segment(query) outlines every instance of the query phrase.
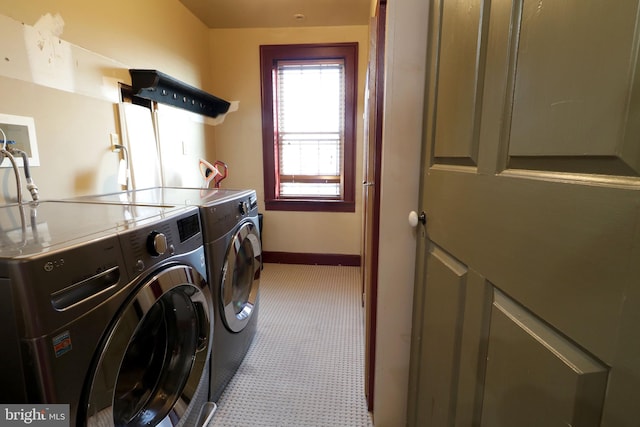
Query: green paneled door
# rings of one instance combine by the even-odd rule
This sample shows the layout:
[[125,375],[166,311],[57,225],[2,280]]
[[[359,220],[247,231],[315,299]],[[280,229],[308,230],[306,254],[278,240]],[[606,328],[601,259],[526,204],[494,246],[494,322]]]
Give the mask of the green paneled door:
[[426,212],[426,225],[419,224],[408,424],[414,426],[472,426],[495,427],[599,426],[620,427],[640,425],[640,407],[636,398],[640,389],[640,131],[639,0],[436,0],[431,7],[420,210]]

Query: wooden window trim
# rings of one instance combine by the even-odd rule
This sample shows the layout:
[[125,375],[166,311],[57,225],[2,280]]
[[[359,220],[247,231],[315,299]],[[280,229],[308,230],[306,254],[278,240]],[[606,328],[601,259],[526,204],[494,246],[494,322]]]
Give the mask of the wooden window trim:
[[[270,210],[299,211],[355,212],[355,172],[357,95],[357,73],[358,43],[330,43],[326,44],[266,45],[260,46],[262,114],[263,164],[265,199],[265,209]],[[322,59],[335,59],[340,58],[344,60],[345,68],[345,140],[343,165],[344,181],[343,198],[339,200],[324,200],[320,198],[277,198],[275,192],[277,166],[274,143],[273,79],[272,70],[276,61],[301,59],[305,60]]]

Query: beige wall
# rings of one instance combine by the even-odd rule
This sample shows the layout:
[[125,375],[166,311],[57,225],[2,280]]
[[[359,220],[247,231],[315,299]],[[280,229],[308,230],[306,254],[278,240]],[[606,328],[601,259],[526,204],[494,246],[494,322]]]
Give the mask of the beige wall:
[[101,2],[90,2],[79,0],[0,0],[0,14],[7,16],[27,25],[34,25],[45,13],[60,14],[64,21],[64,30],[60,38],[66,41],[103,56],[112,59],[132,68],[160,68],[164,72],[177,77],[191,84],[208,89],[208,72],[210,63],[207,41],[208,29],[177,0],[113,0]]
[[[368,51],[368,26],[335,27],[211,30],[212,83],[215,92],[226,99],[239,101],[239,110],[228,115],[222,125],[215,128],[216,152],[218,159],[224,161],[229,166],[229,178],[222,184],[227,188],[254,188],[259,196],[260,208],[264,214],[264,230],[263,243],[265,251],[343,254],[359,254],[361,230],[361,188],[359,184],[362,176],[362,135],[363,95]],[[262,137],[259,45],[265,44],[319,43],[324,42],[359,42],[359,50],[356,177],[356,213],[327,213],[264,211],[264,194],[262,156]]]
[[385,89],[380,226],[380,241],[378,281],[377,339],[374,402],[374,422],[376,427],[392,427],[405,425],[408,384],[410,343],[411,333],[416,242],[415,230],[408,225],[408,212],[418,209],[421,145],[422,137],[427,28],[429,4],[423,0],[389,1],[387,11],[386,53],[385,68]]
[[[117,183],[118,155],[110,151],[109,133],[119,132],[117,101],[117,81],[130,83],[128,68],[155,68],[193,85],[205,88],[209,87],[210,67],[207,28],[177,0],[115,0],[108,2],[89,2],[77,0],[60,0],[53,2],[46,0],[0,0],[0,46],[3,52],[3,60],[0,64],[0,93],[3,100],[0,113],[34,117],[41,166],[31,168],[42,199],[116,191],[121,188]],[[173,160],[167,165],[167,174],[172,182],[200,182],[197,159],[205,156],[206,145],[213,146],[213,141],[205,141],[205,136],[214,137],[201,120],[187,120],[183,134],[188,149],[186,155],[180,150],[179,156],[166,155]],[[0,168],[1,200],[15,199],[15,185],[9,168]],[[176,137],[163,138],[163,149],[173,154]],[[57,27],[40,19],[48,14],[62,18]],[[28,34],[37,36],[38,40],[29,39]]]

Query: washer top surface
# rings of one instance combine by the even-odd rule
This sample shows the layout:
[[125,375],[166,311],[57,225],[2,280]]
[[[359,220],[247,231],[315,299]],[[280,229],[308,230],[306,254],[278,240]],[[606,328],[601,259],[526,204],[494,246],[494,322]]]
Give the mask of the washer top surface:
[[101,203],[123,203],[143,205],[193,206],[210,206],[248,196],[254,192],[254,190],[238,190],[214,188],[210,189],[178,187],[156,187],[102,195],[88,196],[72,199],[72,201],[85,201]]
[[164,206],[143,206],[127,204],[99,204],[47,201],[35,203],[9,205],[0,207],[0,259],[30,257],[55,250],[80,244],[145,225],[154,223],[171,216],[178,211],[183,212],[187,209]]

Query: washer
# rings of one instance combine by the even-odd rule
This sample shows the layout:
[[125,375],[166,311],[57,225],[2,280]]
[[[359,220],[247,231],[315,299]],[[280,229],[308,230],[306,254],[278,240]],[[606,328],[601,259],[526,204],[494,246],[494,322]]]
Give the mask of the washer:
[[35,204],[0,207],[0,314],[3,326],[0,331],[3,350],[0,354],[3,386],[0,390],[0,402],[24,404],[70,404],[70,426],[131,425],[201,425],[209,420],[216,407],[208,402],[209,380],[209,360],[213,329],[213,308],[207,277],[198,209],[154,206],[112,205],[45,201]]
[[259,303],[259,287],[262,264],[262,255],[256,191],[250,190],[208,189],[171,187],[158,187],[119,193],[78,198],[73,201],[85,200],[94,203],[117,203],[148,205],[199,206],[202,225],[208,275],[212,289],[215,316],[211,376],[211,387],[210,400],[217,401],[242,362],[253,341],[257,327]]

